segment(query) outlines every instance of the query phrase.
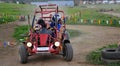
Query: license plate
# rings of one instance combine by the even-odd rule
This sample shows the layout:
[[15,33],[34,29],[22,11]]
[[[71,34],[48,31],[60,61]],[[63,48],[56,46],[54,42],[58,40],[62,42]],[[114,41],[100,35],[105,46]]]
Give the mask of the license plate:
[[48,51],[49,49],[49,47],[39,47],[38,46],[37,51]]

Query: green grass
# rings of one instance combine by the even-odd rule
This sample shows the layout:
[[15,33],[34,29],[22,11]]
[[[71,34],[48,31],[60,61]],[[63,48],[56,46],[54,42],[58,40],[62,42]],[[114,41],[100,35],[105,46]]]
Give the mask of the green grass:
[[[27,25],[22,25],[24,26],[19,26],[15,28],[13,36],[16,40],[22,39],[24,38],[19,35],[23,34],[27,34],[29,31],[29,30]],[[70,33],[70,37],[75,37],[79,35],[80,33],[80,32],[76,30],[72,30],[68,29],[66,30]]]
[[104,64],[101,59],[101,50],[105,49],[106,48],[117,48],[118,47],[117,44],[111,44],[106,46],[105,46],[101,48],[99,48],[91,52],[87,55],[86,60],[92,64],[95,64],[109,66],[119,66],[120,64],[120,62],[116,62],[112,63],[112,62],[109,64]]
[[80,35],[81,33],[79,31],[75,30],[68,29],[66,30],[70,33],[70,37],[76,37]]
[[0,14],[14,15],[23,15],[26,14],[24,15],[29,14],[32,12],[33,12],[33,8],[36,6],[22,4],[18,4],[8,3],[0,3]]
[[18,4],[8,3],[0,3],[0,24],[8,22],[12,22],[18,19],[18,17],[22,15],[27,15],[32,13],[30,12],[33,12],[35,6],[22,4]]
[[99,5],[94,5],[99,9],[112,9],[116,12],[120,13],[120,6],[119,8],[120,4],[97,4]]
[[81,9],[78,7],[64,7],[63,10],[64,10],[66,14],[71,15],[79,11]]
[[19,35],[24,34],[25,34],[29,32],[28,26],[26,25],[22,25],[24,26],[19,26],[15,28],[13,36],[16,40],[22,39],[24,38]]
[[[106,7],[106,9],[110,9],[116,7],[117,6],[119,5],[113,5],[114,7],[110,7],[110,5],[104,5],[106,6],[101,5],[83,5],[76,7],[71,7],[73,8],[69,7],[64,8],[66,12],[70,17],[67,22],[67,24],[84,24],[87,25],[85,24],[90,25],[99,25],[112,26],[120,26],[120,25],[118,25],[118,23],[120,19],[120,18],[113,16],[105,14],[103,14],[97,11],[103,8],[101,7],[105,8]],[[116,23],[112,24],[108,24],[104,23],[108,20],[110,21],[111,19],[114,23],[114,20],[116,20]],[[97,21],[92,24],[91,23],[91,22],[89,21],[93,20]],[[88,6],[91,7],[89,6],[94,6],[94,8],[87,8]],[[82,23],[80,22],[81,18],[82,19],[85,21]],[[98,20],[102,21],[101,22],[101,24],[98,23]]]

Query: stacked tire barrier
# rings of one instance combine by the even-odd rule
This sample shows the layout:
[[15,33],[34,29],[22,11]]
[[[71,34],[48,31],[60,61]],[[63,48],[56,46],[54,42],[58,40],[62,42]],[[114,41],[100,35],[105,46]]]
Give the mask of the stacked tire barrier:
[[101,52],[101,60],[105,63],[118,62],[120,62],[120,53],[119,48],[106,48],[108,49],[103,49]]

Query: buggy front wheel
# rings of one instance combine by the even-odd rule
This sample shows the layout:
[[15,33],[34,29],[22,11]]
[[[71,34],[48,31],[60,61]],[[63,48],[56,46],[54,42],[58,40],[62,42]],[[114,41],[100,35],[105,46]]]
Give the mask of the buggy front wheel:
[[28,59],[27,51],[26,47],[23,45],[22,44],[19,48],[19,52],[20,58],[21,63],[23,64],[27,63],[27,57]]
[[68,43],[64,45],[63,50],[63,56],[66,61],[71,61],[73,57],[73,50],[71,44]]

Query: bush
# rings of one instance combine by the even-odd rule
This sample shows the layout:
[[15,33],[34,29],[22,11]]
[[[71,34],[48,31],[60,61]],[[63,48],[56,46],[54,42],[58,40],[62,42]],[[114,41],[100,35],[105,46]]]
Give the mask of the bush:
[[16,28],[15,29],[13,36],[14,38],[18,40],[21,39],[23,38],[19,36],[21,35],[19,34],[27,34],[25,33],[29,32],[28,27],[27,25],[22,25],[24,26],[19,26]]
[[11,22],[15,21],[16,20],[18,19],[14,16],[2,16],[0,19],[0,24]]

